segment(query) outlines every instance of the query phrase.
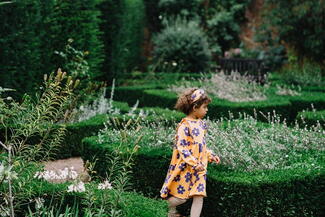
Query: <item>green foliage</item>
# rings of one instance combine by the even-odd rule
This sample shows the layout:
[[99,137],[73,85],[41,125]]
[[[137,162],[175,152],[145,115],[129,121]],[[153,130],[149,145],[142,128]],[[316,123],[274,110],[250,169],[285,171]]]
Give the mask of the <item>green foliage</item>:
[[54,128],[52,124],[68,118],[64,116],[67,105],[73,93],[73,89],[79,84],[69,76],[66,80],[66,73],[59,70],[55,76],[53,72],[49,77],[45,76],[44,91],[36,98],[34,103],[29,96],[25,95],[21,104],[13,101],[8,104],[1,98],[0,117],[1,128],[3,128],[4,134],[0,141],[1,149],[0,148],[1,165],[9,168],[4,177],[1,177],[1,183],[6,182],[4,186],[8,189],[8,195],[3,191],[0,192],[1,196],[7,201],[6,205],[10,208],[10,216],[14,216],[15,209],[21,201],[17,203],[15,201],[17,189],[14,189],[14,183],[18,183],[20,188],[25,180],[15,181],[19,178],[15,174],[14,167],[20,170],[29,169],[21,166],[22,160],[29,161],[42,160],[46,160],[53,156],[53,152],[61,143],[65,134],[65,127]]
[[320,66],[314,63],[310,63],[306,62],[303,66],[299,66],[297,63],[290,66],[286,67],[281,70],[281,79],[285,82],[291,84],[303,86],[312,86],[316,87],[318,86],[320,87],[325,85],[325,80],[322,75],[322,70]]
[[8,104],[3,102],[3,107],[1,107],[1,127],[4,133],[4,145],[11,148],[13,154],[18,157],[22,157],[29,160],[46,159],[52,156],[52,151],[56,149],[58,145],[62,142],[65,131],[65,127],[61,126],[55,129],[52,124],[69,118],[64,116],[68,103],[71,98],[73,93],[73,89],[77,83],[72,80],[69,76],[66,80],[66,73],[59,70],[57,75],[52,74],[44,81],[44,90],[34,101],[27,95],[25,95],[22,102],[20,103],[13,101]]
[[[265,115],[269,113],[273,114],[274,111],[279,114],[289,122],[294,121],[299,111],[310,108],[310,104],[314,104],[315,108],[320,110],[325,108],[324,98],[324,90],[320,88],[316,88],[311,91],[307,89],[301,92],[300,96],[280,96],[275,94],[275,88],[270,88],[266,93],[268,97],[268,100],[249,102],[230,102],[230,101],[213,97],[212,102],[209,106],[209,118],[216,119],[223,117],[228,117],[230,111],[236,117],[238,117],[239,113],[245,113],[254,116],[256,115],[259,120],[266,121]],[[135,86],[133,87],[120,87],[115,89],[115,99],[119,101],[125,101],[132,105],[139,99],[139,107],[159,107],[173,109],[177,99],[177,94],[166,90],[158,89],[151,89],[152,86]],[[265,114],[263,116],[260,112]]]
[[[321,211],[319,198],[321,198],[320,189],[324,187],[322,180],[325,174],[319,170],[325,165],[321,160],[317,161],[317,170],[313,165],[304,163],[311,156],[323,155],[323,153],[309,152],[301,150],[299,159],[295,158],[291,159],[287,169],[259,170],[247,172],[231,169],[225,166],[220,165],[216,166],[210,166],[207,179],[208,183],[208,197],[205,203],[207,206],[203,212],[202,216],[236,216],[249,214],[249,216],[276,216],[284,213],[288,216],[296,216],[296,213],[303,213],[302,216],[319,215]],[[135,178],[133,187],[147,195],[156,196],[161,187],[167,171],[170,160],[171,151],[166,142],[158,145],[157,141],[163,137],[158,137],[156,142],[148,140],[143,136],[139,151],[135,157],[133,172]],[[91,160],[94,155],[100,159],[95,169],[100,174],[105,174],[110,164],[102,156],[115,150],[119,143],[114,141],[113,137],[102,138],[92,137],[83,140],[84,151],[81,157],[85,160]],[[289,169],[291,164],[299,166],[294,169]],[[236,127],[236,122],[228,128]],[[282,140],[281,144],[287,142]],[[264,126],[266,130],[269,126]],[[249,126],[246,130],[250,130]]]
[[200,30],[198,23],[194,21],[187,21],[178,17],[174,22],[169,21],[166,23],[166,27],[162,32],[157,34],[153,40],[155,47],[154,53],[155,63],[155,71],[164,71],[175,72],[179,71],[184,72],[205,72],[209,67],[209,62],[211,58],[211,54],[206,36],[202,30]]
[[119,1],[113,0],[104,0],[100,5],[102,13],[101,17],[103,21],[101,25],[101,28],[104,33],[103,38],[106,56],[104,70],[108,74],[104,75],[107,80],[111,80],[112,78],[116,78],[121,74],[137,68],[142,61],[141,53],[141,49],[143,38],[143,34],[145,14],[145,9],[143,0],[123,0]]
[[[67,192],[68,187],[71,183],[67,182],[59,184],[50,183],[46,181],[33,178],[34,174],[38,171],[40,171],[40,165],[33,163],[24,163],[20,165],[26,168],[19,172],[20,178],[20,187],[17,181],[14,187],[17,192],[17,204],[19,204],[16,215],[19,216],[43,216],[49,217],[51,213],[56,214],[54,216],[75,216],[87,216],[91,217],[100,216],[119,216],[132,217],[135,215],[141,217],[149,217],[153,216],[162,217],[166,215],[167,209],[167,203],[145,197],[141,194],[133,192],[122,192],[119,199],[119,203],[116,211],[121,210],[120,215],[110,213],[112,204],[116,202],[118,198],[116,198],[113,191],[116,189],[108,190],[101,190],[97,189],[98,183],[94,182],[86,184],[87,192]],[[0,193],[4,192],[4,185],[0,185]],[[86,201],[92,202],[92,206],[89,208]],[[100,215],[101,210],[106,211]],[[69,215],[64,215],[67,211]]]
[[64,51],[55,51],[55,53],[62,57],[64,60],[64,64],[62,67],[69,71],[71,75],[72,76],[76,79],[86,79],[90,77],[89,72],[89,68],[88,63],[85,59],[85,55],[86,56],[88,52],[84,52],[77,50],[72,46],[73,40],[74,39],[68,39],[67,45],[65,47]]
[[323,20],[325,5],[323,1],[307,1],[301,0],[285,1],[267,0],[265,6],[265,13],[263,18],[265,27],[265,33],[270,32],[274,32],[279,37],[279,41],[283,41],[290,45],[297,53],[299,58],[306,57],[314,60],[320,63],[324,64],[325,55],[324,48],[325,47],[324,40],[324,35],[325,31],[323,27]]
[[36,92],[44,72],[53,71],[59,67],[63,67],[64,71],[70,69],[70,67],[65,68],[66,64],[65,60],[55,54],[54,51],[63,51],[68,40],[72,38],[74,42],[75,49],[88,52],[89,54],[87,58],[89,65],[92,79],[100,76],[101,65],[103,60],[102,43],[99,38],[101,34],[98,29],[99,17],[99,12],[96,7],[98,0],[83,1],[53,0],[40,1],[28,0],[17,0],[10,4],[6,4],[0,8],[0,16],[3,17],[0,27],[0,45],[2,48],[0,55],[0,63],[1,67],[0,76],[0,86],[13,88],[17,90],[17,96],[21,96],[24,92]]
[[[53,48],[57,51],[62,51],[66,48],[66,43],[69,39],[73,39],[74,43],[74,48],[81,51],[89,53],[88,57],[86,59],[89,65],[90,77],[93,78],[97,78],[101,76],[101,67],[104,59],[103,50],[103,44],[101,40],[102,32],[100,32],[99,27],[100,19],[99,21],[100,12],[97,8],[100,1],[98,0],[90,0],[86,1],[80,0],[76,1],[62,0],[55,1],[51,12],[48,16],[47,24],[50,31],[50,34],[46,36],[47,47],[52,55],[54,52]],[[51,63],[62,68],[65,64],[65,60],[58,57],[52,57],[56,61]],[[65,70],[69,70],[64,68],[63,68]]]
[[197,15],[200,9],[200,6],[201,0],[160,0],[158,4],[158,7],[160,8],[160,12],[164,15],[163,16],[169,17],[170,16],[182,15],[186,16],[187,15],[193,16]]
[[297,116],[297,120],[302,124],[304,125],[308,125],[310,126],[320,124],[324,129],[325,127],[325,110],[316,111],[314,110],[312,111],[305,111],[299,112]]
[[247,7],[251,0],[232,0],[228,1],[218,0],[213,0],[208,3],[205,9],[202,13],[201,17],[203,17],[204,28],[209,38],[209,42],[212,50],[215,54],[220,55],[222,51],[226,51],[232,48],[239,47],[240,41],[239,37],[240,31],[240,24],[245,21],[245,11]]
[[39,35],[40,33],[40,20],[42,19],[39,1],[29,0],[18,0],[13,3],[4,5],[0,7],[0,15],[1,19],[0,26],[0,45],[1,49],[0,56],[0,86],[13,88],[17,90],[16,95],[20,95],[26,92],[31,92],[40,84],[39,81],[43,74],[41,65],[42,59],[42,50],[41,48],[42,40]]

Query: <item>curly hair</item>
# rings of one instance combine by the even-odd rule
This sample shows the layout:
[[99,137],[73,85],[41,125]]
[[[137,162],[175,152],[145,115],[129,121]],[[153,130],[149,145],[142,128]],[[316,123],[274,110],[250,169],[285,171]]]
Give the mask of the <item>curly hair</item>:
[[199,107],[203,104],[206,103],[208,103],[207,104],[211,102],[211,98],[208,97],[206,93],[203,93],[205,94],[201,96],[201,98],[193,103],[191,99],[191,97],[194,91],[195,91],[199,88],[192,88],[186,90],[182,93],[179,96],[174,108],[182,112],[187,115],[191,113],[192,112],[194,107],[198,108]]

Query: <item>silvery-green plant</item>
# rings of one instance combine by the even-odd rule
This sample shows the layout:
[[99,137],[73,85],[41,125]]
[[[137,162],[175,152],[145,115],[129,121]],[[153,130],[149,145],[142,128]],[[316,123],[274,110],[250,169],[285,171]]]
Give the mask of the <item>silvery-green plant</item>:
[[[212,120],[207,120],[208,126],[207,143],[209,148],[213,150],[221,159],[221,164],[234,169],[239,169],[245,171],[253,171],[263,169],[274,169],[297,168],[320,169],[319,159],[323,155],[325,150],[325,131],[318,125],[307,128],[297,124],[293,127],[288,126],[285,120],[281,121],[278,115],[269,113],[264,115],[268,123],[259,122],[256,118],[243,114],[240,119],[235,119],[230,115],[229,119]],[[142,142],[138,143],[140,147],[163,147],[170,148],[174,140],[175,130],[175,126],[171,126],[158,122],[143,124],[141,130]],[[99,142],[104,143],[116,144],[121,140],[115,137],[120,133],[120,128],[116,127],[112,127],[113,123],[106,123],[107,125],[99,135]],[[137,136],[134,129],[130,128],[123,132],[129,135],[131,141],[135,141]],[[317,151],[313,154],[304,156],[301,152],[308,152],[313,150]]]
[[101,94],[99,98],[94,100],[92,104],[86,105],[81,105],[78,109],[74,109],[73,113],[75,114],[75,119],[71,121],[74,122],[78,122],[89,119],[90,118],[99,114],[120,114],[120,109],[114,107],[113,104],[113,99],[115,87],[115,80],[114,78],[112,85],[111,93],[109,99],[106,98],[106,88],[103,88],[102,94]]
[[196,86],[204,89],[210,94],[222,99],[225,99],[234,102],[259,101],[267,99],[266,92],[268,86],[266,85],[262,86],[256,82],[248,76],[239,74],[238,72],[231,72],[231,74],[227,75],[221,72],[208,75],[202,74],[201,78],[191,81],[182,80],[176,84],[172,85],[168,88],[171,91],[179,93],[190,87]]

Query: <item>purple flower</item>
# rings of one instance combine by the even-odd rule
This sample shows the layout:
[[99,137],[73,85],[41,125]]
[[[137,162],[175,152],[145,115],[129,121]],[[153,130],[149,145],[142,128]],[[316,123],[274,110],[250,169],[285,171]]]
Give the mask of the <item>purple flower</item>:
[[171,175],[168,175],[165,180],[165,183],[168,183],[169,178],[170,180]]
[[179,194],[183,194],[185,192],[185,188],[181,185],[180,184],[177,188]]
[[203,150],[203,144],[199,143],[199,152],[201,153]]
[[199,186],[197,188],[198,192],[203,192],[204,190],[204,185],[203,184],[199,184]]
[[183,146],[189,146],[190,144],[190,142],[185,140],[186,139],[182,139],[180,142],[180,145]]
[[180,170],[183,171],[184,171],[186,167],[186,163],[182,163],[179,167]]
[[174,171],[176,166],[177,165],[170,165],[168,171],[169,172],[170,171]]
[[196,181],[200,180],[199,175],[197,171],[195,171],[193,175],[197,178],[196,179],[195,181]]
[[186,136],[190,136],[190,131],[188,127],[185,127],[184,130],[184,132]]
[[200,133],[198,128],[195,128],[192,130],[192,134],[196,136],[198,136]]
[[187,172],[185,176],[185,177],[186,180],[184,181],[189,182],[191,180],[192,174],[189,172]]
[[187,150],[182,150],[182,154],[184,155],[184,158],[186,158],[190,156],[191,155],[189,151]]
[[205,130],[207,130],[207,125],[205,121],[201,121],[200,123],[200,127]]
[[195,99],[196,95],[197,94],[192,94],[191,96],[192,100]]
[[178,176],[174,177],[173,181],[177,182],[180,181],[181,178],[180,175],[176,175]]
[[161,191],[161,193],[166,194],[166,195],[170,193],[170,189],[167,188],[169,187],[164,187]]

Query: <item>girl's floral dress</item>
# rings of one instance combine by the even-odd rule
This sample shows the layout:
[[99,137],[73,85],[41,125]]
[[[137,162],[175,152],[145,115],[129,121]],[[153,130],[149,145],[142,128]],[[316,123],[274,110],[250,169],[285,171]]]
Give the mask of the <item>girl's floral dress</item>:
[[[203,120],[199,119],[196,120],[187,118],[183,118],[181,122],[178,125],[173,150],[172,157],[166,177],[162,188],[160,192],[163,199],[171,195],[183,199],[187,199],[195,195],[199,195],[206,196],[206,184],[207,164],[209,160],[211,163],[211,157],[215,156],[211,150],[207,149],[206,144],[205,137],[207,130],[206,124]],[[205,170],[203,171],[196,171],[194,168],[200,163],[204,166]]]

